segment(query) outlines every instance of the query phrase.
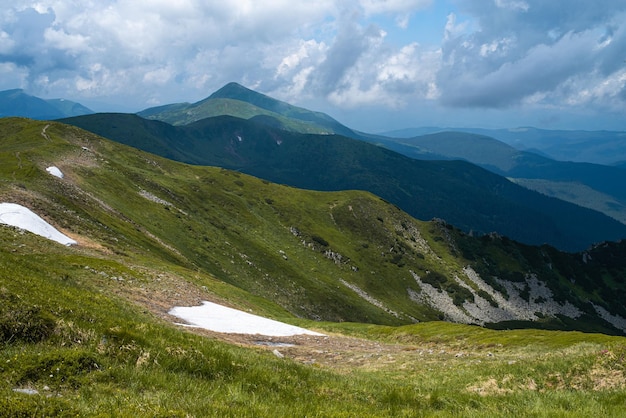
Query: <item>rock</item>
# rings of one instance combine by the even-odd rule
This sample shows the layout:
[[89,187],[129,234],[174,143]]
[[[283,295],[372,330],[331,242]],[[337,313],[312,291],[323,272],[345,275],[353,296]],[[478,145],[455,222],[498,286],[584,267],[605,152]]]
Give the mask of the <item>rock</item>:
[[13,391],[19,393],[21,393],[31,395],[35,395],[40,393],[37,390],[28,388],[14,388]]

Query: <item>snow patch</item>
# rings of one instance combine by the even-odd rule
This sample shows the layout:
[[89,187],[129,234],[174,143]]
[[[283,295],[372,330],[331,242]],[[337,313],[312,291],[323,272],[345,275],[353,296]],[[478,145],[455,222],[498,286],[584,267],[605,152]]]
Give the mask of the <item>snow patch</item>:
[[62,179],[64,176],[60,169],[55,166],[53,166],[46,168],[46,170],[49,173],[54,176]]
[[230,333],[259,335],[280,337],[281,336],[305,335],[324,336],[324,334],[317,333],[306,329],[251,314],[235,309],[227,307],[207,301],[203,301],[201,306],[187,307],[175,307],[170,310],[169,314],[175,316],[188,322],[189,326],[197,327],[221,333]]
[[20,228],[26,230],[35,234],[67,246],[77,244],[77,242],[63,234],[56,229],[36,214],[27,208],[18,204],[10,203],[0,203],[0,223]]

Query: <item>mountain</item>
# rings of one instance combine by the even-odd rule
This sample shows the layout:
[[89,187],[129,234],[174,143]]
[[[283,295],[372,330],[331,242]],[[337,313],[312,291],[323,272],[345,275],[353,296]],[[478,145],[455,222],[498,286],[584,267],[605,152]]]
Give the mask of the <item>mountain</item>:
[[423,135],[409,138],[385,139],[378,139],[376,143],[411,157],[418,158],[461,159],[474,163],[493,172],[507,177],[517,183],[529,188],[566,201],[604,213],[626,224],[626,190],[623,186],[626,182],[626,172],[616,167],[595,164],[558,161],[530,152],[520,151],[496,139],[486,136],[463,132],[450,131]]
[[[436,319],[440,316],[456,321],[481,324],[534,318],[534,313],[511,308],[515,292],[506,282],[526,283],[530,290],[554,298],[550,308],[568,301],[581,312],[562,315],[580,319],[581,328],[588,320],[607,331],[612,327],[600,320],[592,302],[615,315],[626,316],[622,302],[625,242],[598,245],[580,254],[567,254],[550,247],[530,247],[493,234],[475,238],[440,220],[421,222],[372,194],[358,191],[318,192],[282,186],[222,168],[184,165],[130,148],[68,125],[13,119],[0,120],[2,139],[2,177],[7,180],[0,191],[1,200],[22,204],[54,221],[86,249],[93,248],[102,256],[170,269],[174,267],[205,272],[218,280],[271,301],[295,315],[313,319],[397,324]],[[429,285],[446,293],[456,308],[438,304],[438,299],[425,293]],[[480,297],[494,304],[493,309],[480,311]],[[354,140],[364,148],[352,150],[353,154],[372,151],[369,145]],[[219,121],[206,120],[194,130]],[[532,309],[549,312],[540,303]],[[414,160],[399,156],[395,163]],[[241,131],[244,144],[250,132]],[[576,327],[568,319],[561,326]],[[443,166],[452,171],[457,162]],[[235,123],[234,117],[221,122]],[[48,168],[57,167],[53,176]],[[505,291],[509,298],[497,296]]]
[[68,117],[90,114],[95,113],[81,104],[63,99],[53,99],[47,100],[26,94],[23,90],[19,89],[0,91],[0,117],[16,116],[42,120],[50,120]]
[[338,134],[350,137],[360,137],[360,134],[343,125],[326,114],[297,107],[262,94],[233,82],[226,85],[205,99],[193,104],[185,103],[168,105],[147,109],[138,113],[139,116],[149,119],[164,121],[173,125],[186,125],[210,117],[227,115],[245,119],[255,118],[256,121],[273,127],[300,133],[327,134]]
[[[596,416],[598,411],[617,417],[623,409],[623,372],[625,337],[530,329],[539,328],[625,334],[626,242],[606,243],[574,255],[551,248],[527,246],[493,234],[477,239],[441,221],[420,222],[371,193],[357,191],[319,192],[278,185],[231,170],[182,164],[134,149],[66,124],[7,118],[0,121],[0,201],[23,206],[78,243],[67,246],[4,223],[13,213],[0,214],[0,379],[0,409],[6,416],[390,416],[479,414],[497,416],[504,410],[516,416],[543,414]],[[316,330],[326,336],[271,337],[224,334],[182,325],[171,313],[174,306],[195,306],[206,300]]]
[[[465,130],[444,130],[434,127],[417,128],[394,131],[379,135],[367,134],[352,130],[324,114],[292,106],[231,82],[206,99],[195,104],[177,104],[148,109],[138,114],[143,117],[164,121],[176,125],[184,125],[209,117],[228,115],[251,120],[271,127],[295,132],[323,134],[333,133],[370,142],[417,159],[430,160],[464,159],[496,173],[508,177],[516,183],[531,190],[600,212],[626,224],[626,198],[623,186],[624,172],[599,165],[589,165],[555,161],[545,152],[539,149],[543,147],[548,152],[555,153],[546,148],[547,144],[572,150],[581,142],[596,146],[600,143],[599,135],[607,138],[598,149],[605,153],[607,146],[610,151],[608,155],[612,158],[624,149],[622,133],[570,131],[549,131],[526,128],[503,130],[471,129]],[[524,148],[524,141],[528,142],[527,151],[522,151],[492,137],[494,135]]]
[[218,166],[240,171],[278,183],[315,190],[365,190],[378,195],[420,219],[442,218],[463,230],[481,234],[495,231],[525,243],[538,244],[548,243],[562,249],[577,251],[604,240],[618,240],[626,236],[626,226],[602,214],[530,191],[472,164],[461,161],[419,161],[365,142],[334,135],[305,135],[273,128],[253,121],[224,116],[205,119],[189,125],[175,127],[162,122],[145,120],[137,116],[121,114],[98,114],[62,120],[68,123],[134,147],[192,164]]
[[454,128],[423,127],[399,130],[382,133],[382,136],[397,138],[408,138],[442,132],[463,132],[492,137],[510,145],[520,150],[530,151],[556,160],[610,165],[626,159],[626,132],[618,131],[549,130],[526,127],[507,129]]

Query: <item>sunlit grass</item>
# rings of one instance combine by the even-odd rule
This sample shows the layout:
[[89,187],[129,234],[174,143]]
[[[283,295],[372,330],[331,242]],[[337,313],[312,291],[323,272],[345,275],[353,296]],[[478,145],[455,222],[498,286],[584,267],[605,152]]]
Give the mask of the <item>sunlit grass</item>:
[[[199,416],[267,417],[284,416],[357,417],[368,416],[619,416],[624,409],[626,339],[598,334],[528,330],[499,331],[442,322],[423,322],[411,325],[368,302],[336,280],[344,278],[399,312],[426,319],[436,318],[437,311],[419,306],[406,297],[406,287],[413,284],[407,270],[459,272],[468,261],[451,252],[444,225],[415,221],[371,195],[358,192],[326,193],[302,192],[225,170],[185,166],[137,153],[72,129],[49,127],[48,134],[59,143],[50,148],[42,145],[42,123],[23,122],[25,141],[13,138],[0,156],[0,195],[27,203],[81,240],[80,246],[66,247],[11,227],[0,226],[0,416]],[[238,346],[174,326],[165,313],[176,303],[192,304],[208,298],[256,313],[325,332],[338,341],[345,336],[364,339],[349,350],[339,342],[310,349],[315,362],[278,357],[262,347]],[[417,249],[417,243],[406,237],[408,225],[420,230],[432,253]],[[60,182],[42,170],[54,161],[66,172],[67,182]],[[329,248],[342,254],[344,263],[337,263],[323,254]],[[92,151],[63,144],[61,134],[78,137],[71,139]],[[142,189],[168,202],[170,206],[152,201],[139,194]],[[10,139],[15,126],[4,124],[4,136]],[[400,258],[388,250],[394,246],[403,250]],[[16,389],[38,391],[34,394],[19,393]],[[503,259],[511,254],[492,252]]]

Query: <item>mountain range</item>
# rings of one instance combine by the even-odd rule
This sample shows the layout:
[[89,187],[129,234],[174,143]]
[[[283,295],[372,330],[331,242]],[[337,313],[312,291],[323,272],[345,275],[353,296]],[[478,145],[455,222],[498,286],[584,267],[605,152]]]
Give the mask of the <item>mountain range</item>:
[[13,116],[44,120],[55,119],[90,114],[95,112],[80,104],[69,100],[61,99],[43,99],[26,94],[22,89],[14,89],[10,90],[0,91],[0,117],[6,117]]
[[[344,127],[330,117],[291,106],[232,83],[197,104],[182,104],[150,109],[138,114],[155,119],[166,120],[174,124],[148,120],[127,114],[99,114],[62,120],[111,139],[170,158],[193,164],[220,166],[238,170],[275,182],[317,190],[357,189],[370,191],[388,200],[419,219],[442,218],[466,231],[481,234],[495,232],[529,244],[550,244],[562,249],[577,251],[601,241],[619,239],[626,235],[626,226],[594,210],[589,210],[532,192],[464,161],[426,161],[422,159],[407,158],[366,142],[379,144],[384,138],[359,133]],[[208,108],[212,113],[223,100],[238,104],[229,108],[239,115],[252,116],[247,119],[231,116],[204,117]],[[325,131],[323,135],[298,132],[303,123]],[[334,134],[335,130],[349,134],[352,138]],[[280,122],[279,117],[294,123]]]
[[626,224],[626,190],[623,186],[626,182],[626,171],[619,167],[591,163],[564,161],[557,161],[533,152],[522,151],[491,137],[464,132],[444,131],[410,138],[395,139],[378,137],[374,142],[408,156],[419,159],[459,159],[471,162],[495,173],[506,177],[518,184],[550,196],[601,212]]
[[[626,344],[626,240],[598,243],[579,251],[524,244],[497,233],[469,233],[440,218],[419,221],[390,200],[401,196],[416,206],[451,207],[449,215],[463,217],[462,211],[506,223],[508,212],[527,229],[557,228],[572,239],[587,226],[606,225],[618,230],[621,224],[600,214],[527,190],[492,172],[465,161],[420,161],[365,141],[334,134],[301,134],[291,118],[292,129],[278,129],[273,115],[255,115],[248,119],[221,115],[177,125],[126,114],[100,114],[58,121],[0,117],[0,202],[24,207],[69,238],[67,246],[5,222],[16,213],[0,212],[0,379],[0,411],[9,416],[377,416],[550,415],[619,416],[623,409]],[[174,307],[200,306],[204,300],[311,329],[324,334],[284,338],[221,333],[192,327],[171,315]],[[342,191],[305,190],[243,173],[243,168],[309,185],[330,184]],[[394,191],[387,199],[356,188],[354,184]],[[85,124],[106,131],[116,141],[65,122]],[[221,163],[215,166],[202,165],[205,158]]]
[[584,162],[606,165],[614,165],[626,160],[626,132],[618,131],[551,130],[528,127],[522,127],[506,129],[462,128],[421,127],[390,131],[380,134],[386,137],[402,139],[444,132],[462,132],[491,137],[510,145],[519,150],[528,151],[561,161]]
[[[439,319],[498,327],[537,327],[590,330],[616,334],[626,333],[626,312],[623,305],[626,241],[602,244],[573,255],[548,247],[527,246],[494,234],[474,237],[441,220],[419,221],[373,194],[360,191],[319,192],[284,186],[224,168],[185,165],[131,148],[66,124],[7,118],[0,120],[2,173],[0,200],[24,205],[53,223],[80,244],[75,248],[50,248],[66,261],[57,263],[58,274],[83,278],[82,266],[107,264],[108,277],[143,276],[137,283],[149,286],[160,271],[192,280],[194,286],[209,285],[218,293],[220,288],[213,281],[191,279],[195,271],[277,305],[292,315],[316,320],[364,322],[395,325]],[[11,238],[15,231],[0,226],[1,233]],[[56,167],[57,175],[50,174],[49,167]],[[359,142],[368,152],[370,144]]]
[[[388,136],[367,134],[353,130],[341,124],[327,115],[292,106],[246,88],[235,83],[230,83],[207,98],[194,104],[179,104],[140,111],[140,116],[163,121],[177,125],[183,125],[213,116],[228,115],[254,120],[272,127],[302,133],[333,133],[374,143],[416,159],[461,159],[471,162],[509,179],[525,187],[605,214],[621,222],[626,222],[626,202],[624,184],[626,173],[615,163],[611,167],[593,162],[598,161],[619,161],[623,156],[625,134],[621,132],[550,131],[527,128],[504,130],[467,129],[454,131],[435,128],[410,129],[392,132]],[[560,161],[571,155],[557,153],[556,161],[538,149],[568,152],[576,150],[580,162]]]

